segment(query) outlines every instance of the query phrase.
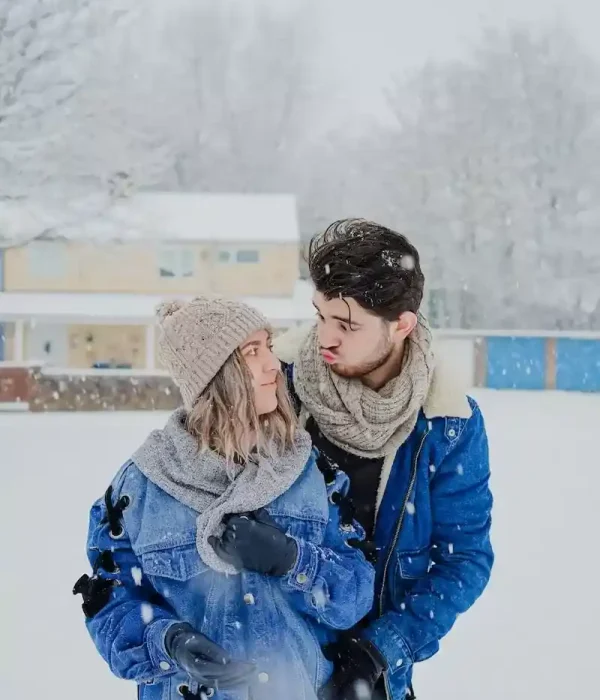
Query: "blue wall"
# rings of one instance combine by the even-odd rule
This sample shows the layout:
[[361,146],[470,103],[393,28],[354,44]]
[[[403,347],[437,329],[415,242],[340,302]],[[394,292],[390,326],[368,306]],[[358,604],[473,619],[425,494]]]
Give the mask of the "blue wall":
[[486,385],[491,388],[503,389],[540,390],[546,388],[546,339],[542,338],[512,337],[487,337],[487,380]]
[[556,388],[560,390],[575,391],[600,392],[600,340],[592,340],[565,338],[558,338],[556,344]]
[[[5,326],[0,322],[0,361],[5,360]],[[4,251],[0,248],[0,292],[4,291]]]

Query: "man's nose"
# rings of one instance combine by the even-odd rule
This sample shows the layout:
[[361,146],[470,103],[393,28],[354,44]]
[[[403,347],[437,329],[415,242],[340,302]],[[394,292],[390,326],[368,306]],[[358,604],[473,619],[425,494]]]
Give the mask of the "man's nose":
[[334,349],[340,346],[340,342],[339,335],[332,330],[329,330],[326,325],[322,325],[319,329],[318,333],[320,346],[325,349]]

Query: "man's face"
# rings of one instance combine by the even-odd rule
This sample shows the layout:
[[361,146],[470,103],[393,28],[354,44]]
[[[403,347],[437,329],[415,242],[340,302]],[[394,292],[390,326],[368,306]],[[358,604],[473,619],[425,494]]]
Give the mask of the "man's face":
[[335,298],[328,301],[320,292],[316,292],[313,298],[313,303],[317,311],[318,319],[318,336],[322,357],[336,374],[346,377],[362,377],[382,366],[393,352],[397,342],[401,342],[398,336],[397,324],[388,322],[363,309],[353,298]]

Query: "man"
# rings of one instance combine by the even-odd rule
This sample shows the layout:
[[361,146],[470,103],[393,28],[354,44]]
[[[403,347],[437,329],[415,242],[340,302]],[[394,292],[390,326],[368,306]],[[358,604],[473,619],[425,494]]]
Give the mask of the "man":
[[343,504],[349,527],[354,517],[367,532],[367,542],[359,543],[377,565],[376,600],[371,614],[329,651],[336,668],[324,695],[334,700],[399,699],[413,696],[411,684],[413,664],[429,658],[438,651],[440,639],[451,629],[459,614],[469,609],[487,585],[494,558],[489,537],[492,501],[489,485],[488,445],[483,419],[477,403],[457,388],[440,358],[434,355],[430,330],[419,312],[424,284],[418,252],[404,236],[375,223],[353,219],[336,222],[310,242],[309,259],[317,321],[305,337],[292,344],[293,332],[279,338],[275,348],[282,361],[298,409],[320,453],[319,462],[326,479],[338,468],[346,472],[351,480],[350,500]]

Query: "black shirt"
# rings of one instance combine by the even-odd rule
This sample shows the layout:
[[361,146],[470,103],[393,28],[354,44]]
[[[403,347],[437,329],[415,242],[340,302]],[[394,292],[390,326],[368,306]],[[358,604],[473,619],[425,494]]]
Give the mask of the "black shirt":
[[323,435],[313,418],[311,417],[307,420],[306,429],[309,433],[315,446],[331,467],[340,469],[346,473],[350,481],[349,497],[351,498],[355,508],[355,517],[365,530],[367,538],[371,539],[374,531],[377,494],[383,462],[383,458],[365,458],[354,455],[333,444]]

